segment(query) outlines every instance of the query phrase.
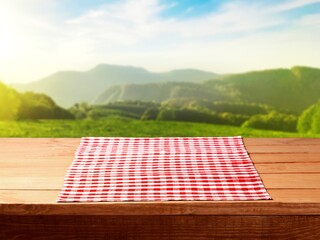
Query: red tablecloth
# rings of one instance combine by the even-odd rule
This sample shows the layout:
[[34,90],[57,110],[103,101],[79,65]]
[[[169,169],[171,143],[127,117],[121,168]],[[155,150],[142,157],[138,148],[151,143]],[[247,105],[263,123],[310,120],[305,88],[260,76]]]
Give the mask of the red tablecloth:
[[241,137],[157,138],[102,138],[90,137],[81,139],[81,143],[76,151],[74,160],[65,177],[64,185],[58,198],[58,202],[89,202],[112,201],[135,201],[206,200],[256,200],[271,199],[266,190],[246,150]]

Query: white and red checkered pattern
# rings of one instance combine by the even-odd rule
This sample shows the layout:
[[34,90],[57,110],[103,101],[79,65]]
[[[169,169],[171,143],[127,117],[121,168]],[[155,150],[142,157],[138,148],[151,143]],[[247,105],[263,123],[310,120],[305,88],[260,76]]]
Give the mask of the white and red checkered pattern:
[[157,138],[104,138],[89,137],[83,138],[75,154],[75,158],[66,175],[64,184],[57,202],[90,202],[113,201],[159,201],[182,200],[252,200],[271,199],[266,190],[245,148],[241,137]]

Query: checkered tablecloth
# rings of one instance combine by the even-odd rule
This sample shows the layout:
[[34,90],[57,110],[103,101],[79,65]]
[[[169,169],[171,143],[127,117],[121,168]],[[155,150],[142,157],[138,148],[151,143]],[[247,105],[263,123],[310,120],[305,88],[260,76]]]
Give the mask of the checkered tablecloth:
[[246,150],[241,137],[213,137],[181,138],[104,138],[89,137],[81,139],[81,143],[76,151],[74,160],[65,177],[64,185],[58,198],[58,202],[90,202],[113,201],[159,201],[182,200],[254,200],[271,199],[266,190]]

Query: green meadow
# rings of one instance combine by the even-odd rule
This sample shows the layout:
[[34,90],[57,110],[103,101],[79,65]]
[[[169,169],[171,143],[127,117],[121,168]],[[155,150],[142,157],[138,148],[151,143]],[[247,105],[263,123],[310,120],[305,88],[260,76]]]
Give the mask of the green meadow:
[[224,125],[219,125],[203,123],[178,122],[168,121],[144,121],[118,117],[112,117],[96,120],[49,120],[27,121],[0,121],[0,137],[71,137],[94,136],[114,136],[137,137],[194,136],[236,136],[240,135],[244,137],[320,137],[320,134],[306,134],[254,129],[241,127],[236,127]]

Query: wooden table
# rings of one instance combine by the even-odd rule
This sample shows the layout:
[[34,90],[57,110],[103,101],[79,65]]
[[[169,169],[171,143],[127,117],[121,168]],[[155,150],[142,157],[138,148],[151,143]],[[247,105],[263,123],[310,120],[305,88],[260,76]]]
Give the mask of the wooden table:
[[233,238],[246,239],[251,238],[290,239],[320,239],[320,139],[276,138],[250,138],[244,139],[246,147],[265,185],[274,200],[258,201],[200,201],[121,203],[76,203],[68,204],[56,203],[56,198],[63,183],[65,172],[73,160],[73,154],[81,139],[32,139],[2,138],[0,144],[0,239],[184,239],[194,239]]

